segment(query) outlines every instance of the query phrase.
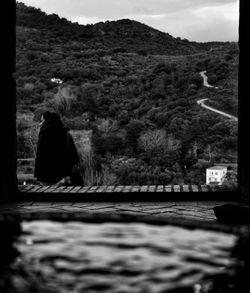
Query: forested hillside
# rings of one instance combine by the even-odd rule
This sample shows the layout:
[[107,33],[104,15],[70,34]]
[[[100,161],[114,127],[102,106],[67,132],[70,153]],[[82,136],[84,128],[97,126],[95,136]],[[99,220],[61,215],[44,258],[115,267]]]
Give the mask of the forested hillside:
[[[129,19],[84,26],[70,22],[55,15],[47,15],[39,10],[17,2],[17,62],[16,62],[18,150],[18,157],[34,157],[38,131],[38,122],[44,109],[52,109],[60,113],[65,123],[72,129],[82,160],[82,166],[86,184],[178,184],[186,183],[199,184],[205,183],[205,168],[219,162],[235,162],[237,155],[237,123],[202,108],[197,103],[198,99],[209,98],[207,104],[237,116],[238,48],[237,43],[197,43],[173,37],[142,24]],[[218,89],[204,87],[199,71],[207,70],[209,83],[216,85]],[[61,84],[52,81],[52,77],[62,80]]]

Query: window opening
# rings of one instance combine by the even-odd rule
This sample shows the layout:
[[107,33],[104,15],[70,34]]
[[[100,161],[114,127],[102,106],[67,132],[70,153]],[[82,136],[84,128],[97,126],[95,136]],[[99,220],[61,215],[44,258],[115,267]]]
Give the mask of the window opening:
[[[235,173],[226,178],[223,183],[236,186],[237,170],[237,104],[237,79],[239,51],[237,42],[195,44],[180,38],[171,38],[172,48],[167,48],[157,42],[142,48],[132,45],[138,31],[142,30],[149,39],[152,29],[131,20],[95,24],[96,31],[89,26],[80,26],[54,14],[50,16],[38,9],[17,2],[17,72],[16,76],[17,96],[18,184],[37,183],[33,175],[41,114],[46,110],[55,111],[60,114],[63,122],[69,128],[78,150],[81,161],[80,169],[85,185],[163,185],[204,184],[211,179],[208,170],[214,167],[226,168],[222,174]],[[122,36],[120,46],[105,45],[106,37],[116,33],[115,27],[119,27],[119,32]],[[95,32],[101,42],[96,43]],[[163,41],[169,39],[169,35],[164,35]],[[79,39],[90,40],[83,44]]]

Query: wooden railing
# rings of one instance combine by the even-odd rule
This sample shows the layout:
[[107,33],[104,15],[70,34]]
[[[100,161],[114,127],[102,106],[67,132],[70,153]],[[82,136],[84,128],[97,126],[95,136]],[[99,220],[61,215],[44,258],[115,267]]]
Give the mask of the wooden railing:
[[124,185],[110,186],[59,186],[51,185],[53,186],[45,185],[47,186],[35,185],[20,185],[18,189],[20,192],[27,193],[83,193],[81,194],[88,193],[131,193],[129,192],[135,193],[150,192],[154,193],[177,192],[210,192],[223,191],[227,191],[229,190],[222,186],[204,185],[150,185],[134,186],[130,185],[122,186]]
[[61,201],[96,200],[100,200],[104,201],[111,200],[120,200],[124,201],[137,200],[149,200],[151,201],[166,200],[239,200],[239,196],[237,190],[228,189],[224,186],[194,185],[144,185],[140,186],[136,185],[134,186],[130,185],[104,186],[59,186],[23,185],[18,186],[18,194],[17,199],[24,200],[42,200],[50,201],[57,200]]

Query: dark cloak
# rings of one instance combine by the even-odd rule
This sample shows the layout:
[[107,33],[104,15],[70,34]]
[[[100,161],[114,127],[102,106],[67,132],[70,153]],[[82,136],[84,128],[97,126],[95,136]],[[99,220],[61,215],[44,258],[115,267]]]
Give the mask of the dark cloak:
[[37,152],[36,156],[34,177],[38,180],[44,183],[51,184],[55,184],[63,178],[67,176],[70,176],[72,168],[79,163],[79,156],[72,137],[70,133],[68,128],[64,126],[60,119],[61,118],[53,117],[53,119],[49,119],[45,121],[40,130],[37,148]]

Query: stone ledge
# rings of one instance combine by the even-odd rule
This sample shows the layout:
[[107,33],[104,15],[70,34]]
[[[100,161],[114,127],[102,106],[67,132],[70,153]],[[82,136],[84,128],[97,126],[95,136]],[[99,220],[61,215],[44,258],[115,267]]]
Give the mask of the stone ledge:
[[149,215],[134,214],[130,214],[94,213],[92,214],[84,212],[68,213],[63,212],[57,213],[43,211],[45,212],[33,213],[35,212],[16,213],[0,214],[0,222],[7,220],[28,221],[39,220],[65,222],[72,221],[76,221],[88,223],[141,223],[160,226],[171,225],[182,227],[189,229],[201,229],[217,231],[236,234],[242,233],[250,229],[249,225],[243,225],[233,224],[229,225],[222,223],[216,221],[210,222],[200,219],[191,219],[184,217],[153,217]]

